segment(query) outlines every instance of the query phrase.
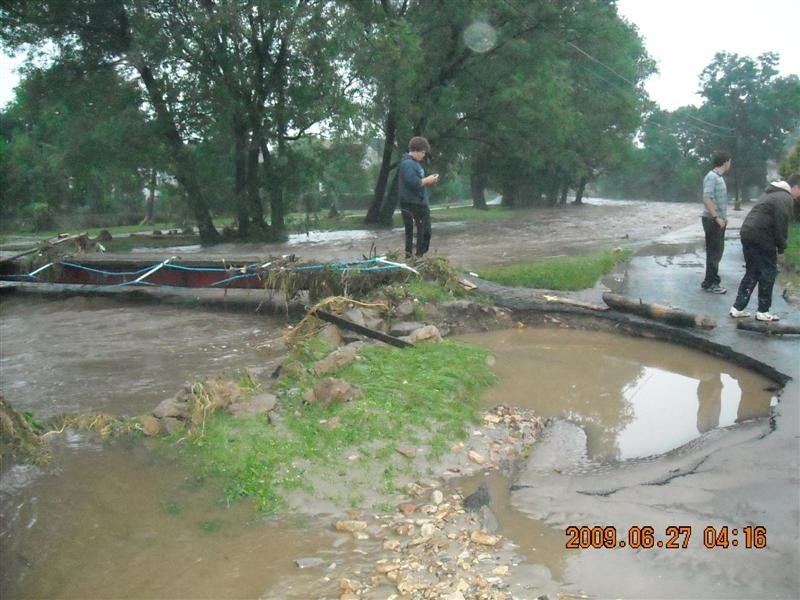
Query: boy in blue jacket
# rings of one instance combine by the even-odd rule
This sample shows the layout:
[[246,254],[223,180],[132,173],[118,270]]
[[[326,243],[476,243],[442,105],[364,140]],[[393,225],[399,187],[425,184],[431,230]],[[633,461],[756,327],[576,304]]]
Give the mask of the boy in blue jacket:
[[422,256],[428,251],[431,237],[430,205],[427,187],[438,182],[439,176],[435,174],[427,176],[421,163],[426,154],[430,152],[430,146],[427,138],[416,136],[409,141],[408,152],[403,157],[400,163],[398,188],[400,207],[405,229],[405,254],[408,259],[412,256],[414,227],[416,226],[417,234],[416,256]]

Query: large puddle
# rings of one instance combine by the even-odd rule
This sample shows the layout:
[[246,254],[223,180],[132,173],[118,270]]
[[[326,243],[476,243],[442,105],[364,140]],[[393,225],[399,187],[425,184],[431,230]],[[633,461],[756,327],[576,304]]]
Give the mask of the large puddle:
[[463,335],[459,339],[489,348],[494,354],[494,369],[501,380],[482,397],[487,405],[504,404],[534,409],[540,416],[565,418],[580,425],[586,431],[588,458],[602,462],[641,458],[661,454],[683,445],[713,429],[769,415],[773,394],[767,389],[774,385],[770,380],[729,362],[668,343],[621,336],[608,333],[558,329],[515,329],[496,332]]

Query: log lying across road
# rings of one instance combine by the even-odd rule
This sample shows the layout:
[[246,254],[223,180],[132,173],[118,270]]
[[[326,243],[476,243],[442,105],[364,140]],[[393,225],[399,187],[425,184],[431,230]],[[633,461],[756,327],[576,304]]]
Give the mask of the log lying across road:
[[685,326],[694,328],[709,329],[716,327],[716,321],[711,316],[694,314],[680,309],[657,304],[646,303],[639,299],[632,299],[614,293],[606,292],[602,297],[605,303],[613,309],[624,311],[659,320],[671,325]]
[[737,328],[739,329],[774,335],[795,334],[800,336],[800,326],[771,322],[747,321],[737,321]]

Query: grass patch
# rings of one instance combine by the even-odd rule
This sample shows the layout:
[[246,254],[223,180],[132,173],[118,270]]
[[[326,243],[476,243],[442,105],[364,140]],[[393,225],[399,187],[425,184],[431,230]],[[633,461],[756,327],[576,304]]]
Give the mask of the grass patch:
[[560,258],[495,267],[488,267],[479,271],[480,276],[485,279],[506,285],[557,290],[579,290],[594,286],[598,279],[612,270],[615,265],[628,259],[633,252],[629,250],[618,251],[606,250],[579,256]]
[[[268,423],[264,417],[233,418],[226,413],[216,413],[206,421],[204,436],[185,440],[183,451],[191,461],[199,465],[202,474],[223,476],[229,501],[244,496],[254,498],[261,510],[271,512],[285,506],[284,493],[296,489],[314,491],[306,475],[309,471],[333,473],[342,467],[345,451],[358,450],[362,461],[372,461],[373,465],[359,463],[359,470],[377,466],[384,475],[384,481],[361,482],[373,489],[392,490],[399,469],[391,464],[395,456],[394,448],[414,435],[424,434],[422,441],[441,454],[451,441],[465,437],[465,424],[477,421],[480,412],[477,401],[478,392],[492,383],[494,376],[486,362],[487,351],[450,340],[400,350],[369,345],[358,360],[335,375],[361,387],[364,397],[350,403],[325,407],[305,404],[302,399],[305,392],[320,379],[306,370],[294,369],[277,384],[281,393],[278,425]],[[295,359],[309,365],[324,354],[324,348],[305,345]],[[351,504],[364,498],[361,489],[349,489],[347,501]],[[338,426],[329,429],[324,425],[338,419]]]
[[800,223],[795,222],[790,226],[787,247],[784,257],[785,263],[796,271],[800,272]]

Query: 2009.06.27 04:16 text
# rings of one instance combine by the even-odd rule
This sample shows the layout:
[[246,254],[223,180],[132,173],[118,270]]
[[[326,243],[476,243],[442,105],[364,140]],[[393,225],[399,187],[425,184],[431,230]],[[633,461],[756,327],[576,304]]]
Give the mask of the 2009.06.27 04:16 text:
[[[618,534],[617,526],[582,526],[570,525],[565,530],[567,538],[566,549],[602,549],[623,548],[646,549],[656,548],[673,549],[688,549],[692,534],[692,526],[682,525],[672,525],[665,527],[663,537],[652,525],[632,526]],[[748,549],[762,549],[767,547],[767,531],[764,526],[748,525],[742,527],[716,526],[709,525],[703,529],[702,542],[707,549],[724,549],[741,547]]]

